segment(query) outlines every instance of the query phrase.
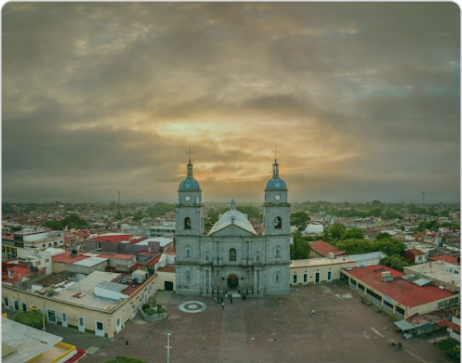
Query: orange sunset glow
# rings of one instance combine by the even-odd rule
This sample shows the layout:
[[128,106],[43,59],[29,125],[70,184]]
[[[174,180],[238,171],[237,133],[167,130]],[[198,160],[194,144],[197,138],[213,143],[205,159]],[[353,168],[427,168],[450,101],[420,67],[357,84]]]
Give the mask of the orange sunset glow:
[[288,184],[290,202],[317,201],[360,201],[419,202],[424,189],[428,202],[454,202],[460,200],[460,11],[456,3],[421,3],[173,3],[146,2],[142,3],[32,3],[10,2],[2,10],[2,201],[6,202],[112,202],[120,190],[123,202],[175,202],[178,185],[185,176],[190,147],[195,176],[202,188],[205,201],[262,202],[265,183],[271,176],[276,147],[281,176]]

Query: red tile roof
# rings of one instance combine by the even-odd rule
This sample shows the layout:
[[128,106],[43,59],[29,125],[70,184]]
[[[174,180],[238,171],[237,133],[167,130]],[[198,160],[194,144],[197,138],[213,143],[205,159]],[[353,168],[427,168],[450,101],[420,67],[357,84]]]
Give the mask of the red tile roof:
[[161,254],[157,254],[159,255],[155,257],[146,263],[146,266],[150,266],[149,267],[153,266],[160,260],[161,256]]
[[428,258],[431,260],[442,260],[449,263],[457,265],[460,265],[460,262],[457,261],[457,257],[456,256],[446,255],[438,255],[440,256],[435,256]]
[[413,248],[406,250],[416,256],[423,255],[425,255],[425,253],[418,249]]
[[84,260],[89,258],[89,256],[85,256],[84,257],[83,252],[78,252],[78,256],[71,256],[71,250],[65,250],[65,253],[60,255],[53,256],[52,259],[53,262],[64,263],[72,264],[76,262]]
[[324,256],[328,256],[329,253],[333,253],[336,256],[343,255],[346,253],[345,252],[338,249],[332,245],[326,242],[320,240],[318,241],[310,242],[310,247],[311,245],[312,250]]
[[117,243],[115,242],[130,241],[130,243],[137,243],[146,239],[148,238],[132,234],[115,234],[113,235],[107,235],[97,236],[90,239],[92,241],[97,241],[112,242]]
[[[433,301],[442,299],[454,295],[451,291],[439,289],[437,286],[431,286],[421,287],[403,279],[399,279],[405,274],[398,271],[382,265],[371,265],[369,266],[356,268],[346,271],[350,274],[383,294],[400,303],[406,306],[413,307],[428,303]],[[383,282],[381,279],[381,275],[383,271],[389,271],[394,280],[389,282]]]
[[442,327],[444,327],[445,326],[450,328],[455,331],[460,333],[460,326],[454,323],[447,320],[442,320],[444,321],[438,322],[438,325]]
[[169,265],[167,266],[158,268],[158,270],[156,271],[163,272],[169,272],[174,273],[175,271],[175,266]]
[[176,256],[176,251],[174,250],[166,250],[168,251],[164,251],[164,254]]

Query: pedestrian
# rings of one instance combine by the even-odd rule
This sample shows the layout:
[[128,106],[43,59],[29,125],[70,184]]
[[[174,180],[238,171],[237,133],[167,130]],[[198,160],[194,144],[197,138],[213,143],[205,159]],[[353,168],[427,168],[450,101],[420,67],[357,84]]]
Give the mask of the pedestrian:
[[433,341],[433,344],[434,346],[437,342],[435,338]]
[[231,305],[233,303],[233,299],[231,294],[230,301]]
[[224,310],[224,302],[222,302],[222,310]]
[[129,343],[127,339],[125,344],[126,348],[128,348],[129,347]]
[[315,313],[315,309],[312,309],[312,314],[314,317]]

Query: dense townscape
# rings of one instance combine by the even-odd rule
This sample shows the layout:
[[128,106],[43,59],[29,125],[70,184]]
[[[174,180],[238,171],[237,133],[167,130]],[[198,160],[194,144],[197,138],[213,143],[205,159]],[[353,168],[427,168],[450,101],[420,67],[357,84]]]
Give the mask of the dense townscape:
[[[18,317],[22,314],[38,313],[38,327],[43,328],[42,316],[46,318],[46,324],[56,324],[104,337],[115,337],[137,313],[149,320],[161,319],[166,310],[154,300],[157,291],[174,291],[178,289],[174,276],[176,250],[175,205],[166,203],[91,203],[71,204],[58,202],[45,204],[23,203],[2,203],[2,257],[3,309]],[[353,287],[368,304],[375,304],[400,322],[396,327],[410,336],[436,331],[447,337],[438,344],[449,354],[457,354],[451,341],[459,342],[460,244],[460,209],[458,204],[390,204],[376,200],[369,203],[304,202],[291,204],[290,287],[340,281]],[[356,270],[378,276],[380,280],[403,280],[423,290],[425,286],[434,286],[439,293],[432,292],[429,299],[440,299],[436,307],[419,311],[418,305],[423,302],[406,302],[417,307],[408,311],[395,304],[390,304],[392,292],[382,293],[370,285],[368,294]],[[204,234],[208,233],[233,206],[223,203],[205,203]],[[260,234],[263,229],[262,207],[256,204],[242,204],[234,207],[248,217],[252,228]],[[63,304],[73,305],[86,294],[95,294],[95,299],[80,312],[61,313]],[[115,318],[112,330],[102,325],[103,318],[92,317],[96,322],[88,325],[88,310],[97,315],[98,311],[110,312]],[[60,346],[61,350],[77,361],[88,355],[78,347]],[[131,301],[123,314],[117,313],[117,304],[108,304],[116,298]],[[215,289],[207,292],[219,296],[233,290],[231,276],[226,290]],[[246,288],[244,295],[266,293]],[[442,270],[432,276],[432,264]],[[417,319],[424,320],[427,324],[416,323]],[[425,293],[415,290],[420,295]]]

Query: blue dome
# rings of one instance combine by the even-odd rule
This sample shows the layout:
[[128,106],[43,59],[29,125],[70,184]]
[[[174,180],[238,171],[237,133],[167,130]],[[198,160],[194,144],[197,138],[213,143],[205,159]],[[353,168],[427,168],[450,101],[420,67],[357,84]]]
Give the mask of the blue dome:
[[287,186],[284,180],[278,177],[273,177],[268,181],[266,186],[266,190],[287,190]]
[[179,191],[196,191],[200,190],[200,188],[199,184],[195,179],[191,178],[186,178],[180,183],[179,187]]

